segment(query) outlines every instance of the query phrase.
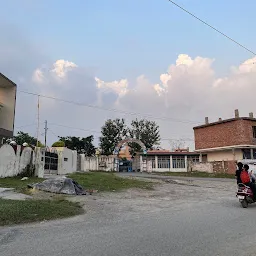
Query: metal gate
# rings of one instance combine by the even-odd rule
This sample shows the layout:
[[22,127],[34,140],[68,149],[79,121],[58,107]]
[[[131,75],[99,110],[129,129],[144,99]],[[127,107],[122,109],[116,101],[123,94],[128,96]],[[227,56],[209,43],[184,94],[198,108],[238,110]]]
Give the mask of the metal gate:
[[45,151],[45,164],[44,166],[45,174],[58,174],[58,154],[55,152]]

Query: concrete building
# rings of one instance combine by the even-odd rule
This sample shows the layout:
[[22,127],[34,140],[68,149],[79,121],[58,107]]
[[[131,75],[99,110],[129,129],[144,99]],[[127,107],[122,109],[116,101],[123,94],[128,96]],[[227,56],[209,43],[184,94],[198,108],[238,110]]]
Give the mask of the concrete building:
[[199,153],[202,162],[207,162],[224,161],[228,162],[229,168],[235,169],[235,162],[240,161],[244,159],[256,159],[256,118],[253,117],[253,113],[249,113],[248,117],[239,117],[239,111],[235,109],[235,117],[230,119],[222,120],[221,118],[216,122],[210,123],[207,116],[205,119],[205,124],[192,128],[194,129],[195,145],[195,151]]
[[16,97],[16,84],[10,80],[1,73],[0,74],[0,145],[2,144],[2,140],[5,136],[5,138],[11,137],[13,136],[14,126],[15,115]]
[[184,150],[180,149],[173,152],[172,152],[168,150],[152,150],[147,152],[147,156],[141,156],[141,171],[164,172],[187,172],[188,168],[189,162],[198,163],[200,160],[200,154],[196,152],[189,152],[188,149]]

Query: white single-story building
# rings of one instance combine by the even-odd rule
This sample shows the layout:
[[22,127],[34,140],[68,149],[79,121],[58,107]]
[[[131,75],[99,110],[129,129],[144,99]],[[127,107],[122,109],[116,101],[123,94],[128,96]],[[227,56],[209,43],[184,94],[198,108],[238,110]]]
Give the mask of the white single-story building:
[[154,151],[149,151],[148,150],[147,155],[141,155],[141,170],[139,171],[154,172],[187,172],[188,170],[188,164],[190,161],[195,163],[200,162],[200,154],[196,152],[190,152],[186,150],[176,150],[178,151],[173,152],[166,150],[152,150]]

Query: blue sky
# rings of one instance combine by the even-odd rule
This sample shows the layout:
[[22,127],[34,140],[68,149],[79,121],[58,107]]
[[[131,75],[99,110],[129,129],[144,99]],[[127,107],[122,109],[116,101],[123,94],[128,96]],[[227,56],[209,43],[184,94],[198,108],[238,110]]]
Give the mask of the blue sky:
[[[47,0],[10,0],[1,2],[0,27],[1,31],[0,50],[0,71],[16,82],[19,89],[42,93],[89,104],[100,105],[105,108],[112,108],[164,117],[196,121],[203,120],[205,116],[209,116],[210,120],[215,120],[219,117],[226,118],[232,116],[235,108],[239,108],[244,116],[255,109],[254,103],[256,71],[254,65],[244,66],[245,70],[234,73],[230,72],[230,66],[238,66],[246,60],[255,57],[249,53],[182,11],[167,0],[77,0],[73,1]],[[256,37],[254,32],[256,1],[226,0],[205,1],[201,0],[176,0],[177,3],[254,51],[256,51],[255,41]],[[98,131],[107,118],[123,117],[121,114],[46,101],[42,101],[41,118],[59,124]],[[36,132],[36,99],[31,103],[31,96],[18,93],[16,126],[35,124],[26,130],[32,134]],[[175,138],[193,138],[193,123],[158,121],[162,138],[169,138],[175,134]],[[186,65],[172,66],[171,79],[164,84],[160,82],[160,75],[166,73],[169,66],[175,62],[179,54],[189,54],[178,58],[186,61]],[[57,72],[52,73],[53,64],[58,62],[64,68],[72,62],[80,67],[66,72],[67,77],[59,78]],[[55,133],[62,136],[71,135],[83,136],[91,134],[82,132],[52,128]],[[34,72],[38,69],[42,74],[44,82],[32,79]],[[248,104],[238,100],[242,90]],[[137,77],[143,74],[149,80],[141,79],[135,83]],[[102,83],[101,90],[95,80],[96,75]],[[125,115],[128,121],[135,116]],[[196,56],[202,56],[203,59],[195,61]],[[206,58],[215,59],[213,64]],[[112,80],[128,79],[122,81],[112,82]],[[124,92],[121,96],[120,87]],[[156,82],[161,85],[156,87]]]
[[[175,61],[178,54],[186,53],[193,57],[199,55],[205,57],[215,58],[218,72],[225,73],[231,64],[237,64],[251,55],[180,10],[165,0],[132,0],[128,1],[114,0],[96,0],[56,1],[9,0],[0,4],[5,11],[1,15],[1,20],[14,25],[32,42],[38,45],[42,52],[50,61],[62,58],[70,60],[81,66],[90,67],[100,76],[106,80],[119,79],[125,77],[132,78],[145,73],[152,79],[158,79],[158,74],[166,70],[168,66]],[[244,2],[236,0],[215,1],[189,0],[176,0],[181,5],[247,46],[253,49],[255,39],[254,30],[256,2],[252,0]]]

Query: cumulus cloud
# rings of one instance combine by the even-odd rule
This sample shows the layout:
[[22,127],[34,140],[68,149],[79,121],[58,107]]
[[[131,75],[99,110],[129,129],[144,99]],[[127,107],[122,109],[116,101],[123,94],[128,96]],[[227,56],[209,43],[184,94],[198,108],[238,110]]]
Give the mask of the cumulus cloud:
[[101,89],[104,93],[113,92],[120,96],[126,94],[128,87],[128,80],[126,79],[122,79],[118,81],[117,80],[112,82],[106,82],[96,77],[95,76],[95,80],[97,84],[97,88]]
[[75,68],[77,68],[77,65],[75,63],[71,62],[61,59],[62,60],[57,60],[53,65],[54,68],[50,71],[53,72],[57,77],[61,78],[64,78],[68,72],[74,69]]
[[[236,67],[231,67],[228,77],[219,77],[212,65],[215,60],[198,56],[194,58],[186,54],[180,54],[176,60],[170,60],[171,65],[159,75],[158,82],[153,82],[148,79],[146,73],[136,78],[134,82],[126,78],[118,79],[111,81],[106,81],[87,69],[69,60],[61,59],[49,64],[50,57],[40,52],[41,47],[31,47],[30,43],[22,39],[22,34],[15,33],[15,29],[8,28],[4,38],[0,43],[0,65],[1,71],[18,84],[19,90],[25,90],[77,102],[78,104],[70,104],[43,98],[40,99],[40,120],[52,122],[78,128],[99,131],[105,120],[109,118],[125,117],[128,123],[134,118],[141,118],[151,116],[156,117],[155,121],[159,124],[162,138],[169,139],[185,139],[189,145],[193,146],[193,126],[203,121],[205,116],[209,116],[210,121],[216,121],[219,117],[226,118],[233,116],[234,109],[239,108],[241,115],[245,115],[254,110],[254,97],[256,90],[254,83],[256,76],[256,57],[245,61]],[[37,98],[30,95],[18,93],[16,116],[16,126],[29,124],[35,122],[37,113],[36,104]],[[90,135],[91,131],[74,130],[62,127],[55,127],[49,124],[49,142],[58,139],[52,134],[64,136],[68,135],[85,136]],[[102,110],[92,107],[96,105],[105,108],[114,108],[131,114],[120,113]],[[35,126],[24,130],[35,136]],[[168,140],[164,140],[162,145],[168,148]],[[43,134],[43,123],[39,130]],[[97,133],[93,135],[98,137]]]
[[[215,121],[219,117],[228,118],[232,116],[234,109],[239,108],[242,115],[246,115],[254,109],[254,97],[256,90],[254,83],[256,76],[256,58],[249,59],[237,67],[231,67],[229,76],[225,77],[218,77],[212,66],[214,59],[199,57],[192,58],[184,53],[178,56],[175,64],[170,65],[166,73],[160,74],[159,79],[159,83],[155,84],[151,83],[144,75],[138,78],[135,86],[126,86],[125,92],[119,100],[115,102],[115,106],[121,109],[126,109],[151,114],[159,118],[172,117],[180,122],[169,123],[165,121],[159,121],[163,137],[171,138],[188,135],[192,140],[193,132],[192,127],[204,120],[204,116],[209,116],[210,120]],[[116,88],[122,89],[121,82],[113,81],[115,82],[103,82],[119,95],[120,92]]]

